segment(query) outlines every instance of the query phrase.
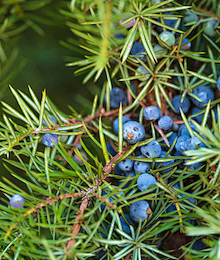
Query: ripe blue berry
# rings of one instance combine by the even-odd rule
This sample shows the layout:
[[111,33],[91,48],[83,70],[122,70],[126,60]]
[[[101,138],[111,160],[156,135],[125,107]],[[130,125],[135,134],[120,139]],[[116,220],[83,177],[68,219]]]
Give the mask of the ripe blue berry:
[[133,221],[138,223],[139,221],[140,218],[142,223],[148,216],[151,212],[150,206],[149,205],[146,201],[142,200],[135,202],[131,204],[130,209],[130,215]]
[[110,142],[108,142],[107,141],[106,146],[108,153],[109,153],[113,156],[115,156],[117,153],[112,146]]
[[188,112],[188,111],[190,107],[190,101],[186,96],[183,101],[182,103],[181,100],[181,95],[179,95],[175,96],[172,100],[172,103],[176,111],[176,113],[179,113],[180,115],[180,107],[184,113]]
[[[204,113],[203,114],[193,117],[192,119],[196,121],[200,124],[201,124],[203,119]],[[193,115],[201,111],[202,109],[195,107],[192,109],[191,115]],[[209,114],[208,117],[209,119]]]
[[24,202],[24,198],[19,194],[16,194],[12,196],[10,200],[9,205],[14,208],[17,208],[22,209],[23,207]]
[[[173,204],[172,204],[167,208],[167,212],[169,212],[176,211],[177,209],[175,205]],[[179,190],[180,188],[178,181],[177,183],[175,183],[172,187],[172,189],[174,193],[177,191],[173,189],[174,188],[175,188]],[[187,200],[194,204],[195,204],[195,198],[191,197],[190,196]],[[185,195],[181,193],[179,193],[181,194],[177,196],[186,197],[186,195]]]
[[154,140],[145,146],[143,146],[139,149],[141,149],[142,156],[143,155],[148,158],[153,158],[153,157],[157,158],[160,157],[161,153],[162,150],[160,144],[156,141]]
[[127,104],[127,97],[125,91],[117,87],[115,88],[113,88],[110,92],[110,104],[112,108],[119,108],[120,104],[121,102],[123,107],[124,106]]
[[[183,50],[187,50],[191,48],[191,42],[188,42],[189,40],[190,39],[184,38],[181,43],[181,49]],[[187,42],[189,43],[185,44]],[[182,46],[183,45],[185,46]]]
[[[150,170],[151,166],[151,163],[145,162],[135,161],[134,164],[134,169],[136,173],[142,173],[140,174],[146,173]],[[138,158],[145,158],[141,155],[139,155]]]
[[[125,233],[130,234],[131,234],[131,231],[129,226],[126,222],[122,216],[120,216],[121,226],[122,224],[122,229],[123,229]],[[125,216],[127,220],[131,226],[134,226],[134,223],[129,214],[125,214]]]
[[[118,118],[116,118],[113,123],[113,128],[116,134],[118,135]],[[126,116],[125,116],[124,115],[122,119],[123,123],[122,121],[123,125],[127,122],[132,120],[128,117]]]
[[156,120],[160,118],[162,114],[160,109],[158,107],[154,106],[149,106],[145,108],[143,114],[146,120]]
[[124,172],[126,177],[135,177],[136,175],[134,171],[132,170],[130,171],[126,171]]
[[168,117],[170,116],[164,115],[166,116],[162,116],[158,121],[158,125],[160,129],[161,128],[163,130],[168,130],[172,128],[173,122],[172,118]]
[[[161,168],[169,166],[175,162],[174,160],[170,160],[170,161],[163,162],[160,167]],[[158,158],[163,159],[164,159],[165,155],[167,160],[168,159],[170,158],[167,158],[171,156],[170,155],[169,153],[166,157],[166,152],[164,151],[162,151],[160,157]],[[164,168],[163,172],[168,172],[172,170],[173,168],[174,167],[169,167],[171,168],[165,169]],[[160,164],[160,162],[158,162],[154,164],[156,165],[154,166],[158,167]]]
[[[161,14],[168,16],[167,17],[163,17],[163,20],[165,24],[166,25],[170,27],[174,28],[175,25],[178,19],[178,18],[173,16],[173,13],[169,12],[165,12]],[[157,28],[160,32],[162,31],[162,27],[161,26],[157,26]],[[161,19],[157,19],[158,22],[161,22]],[[181,27],[180,25],[179,28],[177,29],[181,29],[180,27]],[[168,28],[167,30],[170,32],[170,31]]]
[[159,37],[160,39],[169,46],[172,46],[175,42],[175,37],[172,33],[168,31],[165,31],[161,33],[160,32]]
[[220,89],[220,75],[217,80],[217,87],[219,91]]
[[[55,125],[57,122],[56,118],[52,115],[48,115],[48,117],[52,120]],[[43,120],[42,124],[46,126],[47,126],[46,122],[44,121],[46,120]]]
[[196,145],[200,147],[207,147],[195,136],[193,136],[193,137],[187,140],[186,147],[187,150],[192,150],[197,149]]
[[135,76],[139,76],[138,79],[138,80],[142,81],[146,81],[150,76],[150,74],[148,70],[142,66],[140,66],[136,69]]
[[153,47],[156,57],[159,59],[163,57],[163,56],[167,54],[168,50],[161,46],[162,45],[157,44]]
[[[184,135],[189,135],[190,136],[189,132],[185,124],[182,124],[179,129],[178,132],[178,134],[179,136]],[[189,124],[192,130],[196,132],[195,125],[194,127],[193,123],[189,122]]]
[[155,177],[150,174],[146,173],[143,174],[142,174],[138,177],[137,181],[137,185],[139,189],[139,190],[144,191],[146,191],[148,187],[155,184],[156,182],[156,181]]
[[[191,171],[196,171],[197,170],[203,166],[205,165],[201,162],[197,162],[199,163],[195,163],[190,165],[186,165],[188,169],[193,170]],[[186,159],[185,162],[187,161]]]
[[199,108],[205,108],[204,105],[206,105],[209,101],[210,99],[212,103],[213,99],[214,101],[214,94],[213,92],[209,87],[201,85],[194,89],[193,93],[200,98],[202,102],[199,101],[195,99],[192,99],[193,103]]
[[43,140],[42,141],[45,146],[50,147],[54,147],[54,143],[57,144],[58,144],[58,139],[57,135],[51,134],[47,134],[49,133],[45,134],[43,137]]
[[134,55],[138,57],[134,57],[135,59],[139,59],[143,61],[144,62],[146,62],[146,54],[143,54],[146,52],[144,47],[142,43],[138,42],[134,42],[134,43],[131,49],[130,54],[130,55]]
[[123,171],[131,171],[133,168],[134,162],[131,160],[127,158],[122,161],[118,163],[119,168]]
[[140,141],[144,138],[145,134],[145,130],[143,126],[139,123],[135,121],[129,121],[125,123],[123,127],[123,135],[124,139],[126,139],[130,144],[134,144]]
[[[170,145],[172,145],[172,144],[176,138],[178,136],[176,132],[174,132],[167,138]],[[168,149],[167,145],[165,148],[163,147],[165,150],[168,150],[167,147]],[[165,144],[165,141],[161,142],[164,144]]]
[[191,137],[187,135],[183,135],[177,138],[177,143],[176,141],[175,147],[176,151],[180,153],[181,154],[186,150],[187,150],[186,144],[187,142],[190,138]]

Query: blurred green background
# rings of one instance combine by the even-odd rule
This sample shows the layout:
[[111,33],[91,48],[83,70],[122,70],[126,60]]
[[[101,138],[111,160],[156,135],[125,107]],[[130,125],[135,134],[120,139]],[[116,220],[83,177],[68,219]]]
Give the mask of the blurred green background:
[[[74,72],[78,67],[67,67],[65,63],[74,61],[83,58],[79,52],[71,50],[61,45],[60,41],[66,41],[69,37],[74,38],[74,35],[64,23],[58,28],[55,26],[39,25],[44,32],[43,36],[38,34],[31,28],[29,28],[22,33],[19,40],[16,44],[16,47],[20,50],[18,56],[11,70],[15,69],[19,61],[26,61],[25,67],[11,80],[7,82],[0,94],[0,99],[18,109],[17,103],[8,86],[9,84],[25,93],[29,96],[29,92],[27,87],[29,84],[40,100],[41,98],[41,93],[46,88],[47,94],[60,110],[68,114],[71,114],[71,110],[67,107],[70,105],[79,113],[87,113],[91,107],[92,101],[95,93],[98,93],[100,90],[94,83],[90,82],[85,85],[81,84],[85,75],[75,76]],[[0,158],[0,168],[1,176],[9,176],[7,171],[2,164],[2,158]],[[9,56],[11,52],[10,48],[8,53],[5,54]],[[3,112],[1,108],[0,116],[2,117]]]

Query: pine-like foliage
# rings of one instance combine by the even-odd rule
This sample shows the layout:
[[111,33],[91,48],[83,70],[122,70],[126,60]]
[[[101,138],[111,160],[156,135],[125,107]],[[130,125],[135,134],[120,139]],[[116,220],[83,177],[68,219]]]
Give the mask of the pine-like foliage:
[[[30,26],[41,34],[40,23],[60,24],[65,22],[74,34],[72,39],[61,39],[62,44],[71,49],[77,49],[85,55],[83,61],[73,57],[68,66],[79,66],[75,74],[86,74],[82,84],[93,79],[102,91],[94,97],[91,110],[81,114],[72,108],[69,115],[62,112],[49,98],[44,90],[40,101],[29,86],[29,95],[10,87],[12,93],[18,103],[19,109],[2,102],[4,114],[0,126],[0,155],[4,157],[4,164],[11,178],[3,178],[0,183],[1,190],[5,196],[1,199],[0,212],[0,259],[20,260],[27,259],[111,259],[120,260],[161,259],[220,259],[220,213],[219,202],[220,168],[220,124],[219,93],[216,86],[220,70],[219,26],[220,16],[220,5],[218,0],[194,1],[153,0],[143,1],[113,0],[95,0],[49,1],[16,1],[1,1],[1,18],[0,41],[14,42],[12,37]],[[206,146],[186,151],[184,155],[174,156],[176,139],[170,146],[167,139],[172,132],[164,133],[155,122],[147,123],[143,116],[144,107],[149,105],[155,105],[161,108],[164,114],[171,116],[176,124],[185,124],[190,136],[197,136]],[[200,101],[193,91],[199,85],[206,85],[212,88],[215,93],[215,100],[209,103],[199,112],[193,116],[183,113],[176,115],[171,100],[176,94]],[[145,191],[140,191],[137,187],[138,172],[134,177],[128,176],[118,170],[117,164],[126,158],[152,163],[150,172],[158,181]],[[125,114],[145,125],[146,133],[144,140],[132,145],[123,140],[123,127],[122,118]],[[123,230],[123,221],[129,224],[124,214],[128,214],[131,203],[141,200],[147,201],[150,206],[146,220],[129,226],[130,232]],[[158,140],[167,152],[165,158],[138,158],[138,149],[154,140]],[[9,74],[10,67],[14,62],[17,52],[12,50],[11,58],[6,57],[2,43],[0,47],[2,85],[18,71]],[[111,107],[110,91],[115,87],[125,88],[127,95],[127,105],[115,109]],[[17,209],[9,206],[9,200],[15,194],[21,194],[25,200],[23,209]],[[140,42],[144,45],[146,60],[142,60],[143,54],[131,56],[130,52],[134,42]],[[169,46],[159,38],[159,31],[170,31],[175,37],[175,43]],[[51,147],[45,146],[42,141],[44,134],[57,134],[59,142]],[[187,10],[197,15],[198,20],[184,22]],[[118,117],[119,135],[114,134],[112,123]],[[216,21],[213,34],[206,33],[210,21]],[[186,37],[191,44],[191,48],[187,51],[181,43]],[[154,46],[159,42],[165,48],[161,51],[155,52]],[[198,124],[193,118],[204,113],[202,123]],[[144,75],[138,69],[141,65],[150,73]],[[166,20],[175,21],[174,26],[167,25]],[[201,163],[200,167],[195,169],[188,166]],[[198,243],[206,249],[198,251]]]

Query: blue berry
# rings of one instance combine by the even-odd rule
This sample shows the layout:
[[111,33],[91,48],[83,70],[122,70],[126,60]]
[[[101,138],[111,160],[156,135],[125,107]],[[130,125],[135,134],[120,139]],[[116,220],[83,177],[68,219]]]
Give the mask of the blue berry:
[[118,164],[116,164],[114,168],[115,171],[117,175],[121,175],[120,176],[124,174],[124,173],[118,166]]
[[150,74],[148,70],[142,66],[140,66],[136,69],[135,76],[139,76],[138,79],[138,80],[142,81],[146,81],[150,76]]
[[185,12],[186,16],[183,18],[184,22],[184,23],[197,22],[199,19],[198,15],[196,15],[196,14],[189,11],[187,11]]
[[140,218],[142,222],[146,219],[151,212],[150,206],[149,205],[146,201],[142,200],[135,202],[131,204],[130,209],[130,215],[133,221],[138,223],[139,221]]
[[115,88],[113,88],[110,92],[110,104],[112,108],[119,108],[120,104],[121,102],[123,107],[124,106],[127,105],[127,97],[125,91],[117,87]]
[[160,118],[162,114],[160,109],[158,107],[154,106],[149,106],[145,108],[143,114],[146,120],[156,120]]
[[144,62],[146,62],[146,54],[143,54],[146,52],[144,47],[142,43],[138,42],[134,42],[134,43],[131,49],[130,54],[130,55],[134,55],[139,57],[134,57],[135,59],[139,59],[143,61]]
[[168,50],[161,46],[162,45],[157,44],[153,47],[156,57],[159,59],[163,57],[163,56],[167,54]]
[[107,141],[106,146],[108,153],[109,153],[113,156],[115,156],[117,153],[112,146],[110,142],[108,142]]
[[[165,12],[162,14],[167,16],[168,17],[163,17],[163,18],[165,25],[169,26],[170,27],[174,28],[175,25],[178,19],[178,18],[173,16],[173,13],[169,12]],[[162,31],[162,27],[161,26],[157,26],[157,28],[160,32]],[[181,25],[180,24],[178,28],[179,30],[181,29]],[[157,19],[158,22],[161,22],[161,19]],[[168,28],[167,30],[170,32],[170,31]]]
[[[116,134],[118,135],[118,118],[116,118],[113,123],[113,128]],[[124,116],[122,118],[123,123],[122,121],[123,125],[127,122],[132,120],[129,118],[130,117]]]
[[124,139],[126,139],[130,144],[134,144],[142,140],[144,140],[143,139],[145,135],[145,130],[143,126],[139,123],[135,121],[129,121],[125,123],[123,127],[123,133]]
[[[216,22],[215,20],[211,20],[203,31],[204,33],[210,37],[213,37],[217,35],[217,33],[214,28],[216,23]],[[208,23],[204,23],[203,26],[204,26]]]
[[170,145],[173,143],[176,138],[177,136],[178,138],[178,134],[175,132],[174,132],[167,138]]
[[186,96],[183,101],[182,103],[181,100],[181,95],[179,95],[175,96],[172,100],[172,103],[176,111],[176,113],[179,113],[180,115],[180,107],[184,113],[188,112],[188,111],[190,107],[190,101]]
[[45,146],[50,147],[54,147],[54,143],[57,144],[58,144],[58,139],[57,135],[47,133],[48,134],[46,134],[43,136],[43,140],[42,141]]
[[139,189],[139,190],[144,191],[146,191],[148,187],[155,184],[156,182],[156,181],[155,177],[150,174],[146,173],[143,174],[142,174],[138,177],[137,181],[137,185]]
[[[126,222],[122,216],[120,216],[120,219],[123,231],[128,234],[131,234],[131,231],[129,226]],[[134,226],[134,223],[129,214],[125,214],[125,216],[127,220],[131,226]]]
[[[107,239],[107,235],[101,231],[100,232],[101,234],[104,239]],[[107,227],[107,234],[109,232],[110,228],[110,223]]]
[[177,138],[177,143],[176,141],[175,147],[176,151],[180,153],[181,154],[186,150],[187,150],[186,144],[187,142],[190,138],[190,136],[186,135],[182,135]]
[[158,121],[158,125],[160,129],[161,128],[163,130],[168,130],[172,128],[173,122],[173,121],[169,116],[165,115],[166,116],[162,116]]
[[220,75],[217,80],[217,87],[219,91],[220,89]]
[[195,136],[193,136],[193,137],[187,140],[186,147],[187,150],[192,150],[197,149],[196,145],[200,147],[207,147]]
[[[175,162],[174,160],[170,160],[170,161],[163,162],[160,167],[160,168],[169,166]],[[166,153],[167,152],[163,151],[161,153],[161,157],[160,155],[159,159],[164,159],[164,158],[166,156],[166,158],[165,159],[169,159],[168,157],[171,155],[169,153],[167,156],[166,155]],[[164,172],[168,172],[172,170],[174,168],[172,167],[169,168],[162,171]],[[158,162],[154,164],[156,165],[154,166],[158,167],[160,164],[160,162]]]
[[[189,39],[185,38],[184,38],[181,43],[181,49],[183,50],[187,50],[191,48],[191,42],[188,42]],[[184,45],[187,41],[188,43],[185,45]],[[182,46],[183,45],[185,46]]]
[[210,99],[212,103],[213,99],[214,101],[214,94],[213,92],[209,87],[201,85],[194,89],[193,93],[197,96],[203,101],[201,102],[200,102],[197,100],[196,99],[192,99],[193,103],[199,108],[205,108],[204,105],[206,105],[209,101]]
[[172,33],[168,31],[163,31],[165,32],[160,33],[159,36],[160,39],[169,46],[170,46],[174,45],[175,41],[175,37]]
[[124,172],[126,177],[135,177],[136,175],[134,171],[132,170],[130,171],[126,171]]
[[14,208],[22,209],[23,207],[24,202],[24,198],[19,194],[16,194],[12,196],[9,202],[9,205]]
[[[190,136],[189,132],[185,124],[182,124],[179,129],[178,132],[178,134],[179,136],[184,135],[189,135]],[[196,132],[195,125],[194,127],[193,123],[189,122],[189,124],[192,130]]]
[[[119,198],[117,194],[115,194],[111,197],[107,196],[105,198],[105,194],[106,195],[109,193],[111,193],[111,189],[110,191],[108,186],[107,188],[106,186],[105,190],[107,191],[102,190],[102,196],[104,196],[106,202],[108,202],[112,203],[116,200],[114,199],[118,199]],[[101,210],[103,211],[106,206],[107,205],[101,204]],[[124,192],[122,191],[118,193],[122,196],[124,196]],[[112,185],[113,188],[116,189],[118,188],[118,186],[114,186]]]
[[207,246],[202,240],[202,238],[198,238],[200,239],[196,240],[192,247],[193,251],[194,250],[200,251],[203,250],[207,248]]
[[[200,124],[201,124],[203,119],[204,113],[202,114],[197,116],[192,118],[192,119],[196,121]],[[191,115],[193,115],[201,111],[202,109],[195,107],[192,109]],[[208,117],[209,119],[209,114]]]
[[[135,161],[134,164],[134,169],[136,173],[142,173],[140,174],[146,173],[150,170],[151,166],[151,163],[145,162]],[[138,158],[145,158],[141,155],[139,155]]]
[[[57,122],[56,118],[52,115],[48,115],[48,117],[52,120],[55,125]],[[46,120],[43,120],[42,124],[46,126],[47,126],[46,122],[44,121]]]
[[134,162],[131,160],[127,158],[122,161],[118,163],[119,168],[123,171],[131,171],[133,168]]
[[148,158],[152,158],[154,157],[156,158],[160,156],[162,150],[160,144],[156,141],[154,140],[145,146],[143,146],[139,149],[141,149],[142,156],[143,155]]
[[[197,170],[203,166],[205,165],[201,162],[197,162],[199,163],[195,163],[190,165],[186,165],[188,169],[193,170],[191,171],[196,171]],[[185,162],[187,161],[186,159]]]
[[[178,164],[178,166],[180,169],[184,169],[185,167],[184,161],[182,161],[182,162]],[[179,156],[178,157],[184,156],[178,152],[175,152],[174,155],[175,157]],[[176,162],[180,160],[182,159],[175,159],[175,163]]]
[[[176,132],[174,132],[167,138],[170,145],[172,145],[172,144],[176,138],[178,136]],[[169,150],[168,149],[167,145],[165,148],[163,147],[165,150]],[[161,143],[165,144],[165,141],[164,141]]]
[[[127,179],[128,177],[131,178],[132,178],[136,176],[135,172],[133,170],[128,172],[126,170],[124,173]],[[134,180],[130,180],[124,185],[124,188],[130,187],[129,186],[132,182]],[[123,179],[122,182],[124,181]]]

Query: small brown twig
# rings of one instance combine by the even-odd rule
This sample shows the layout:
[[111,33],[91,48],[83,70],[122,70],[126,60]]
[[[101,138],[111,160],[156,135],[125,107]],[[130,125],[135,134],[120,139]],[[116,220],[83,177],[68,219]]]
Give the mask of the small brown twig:
[[79,232],[80,228],[80,223],[81,223],[80,219],[83,215],[85,210],[88,206],[89,201],[88,198],[84,198],[80,206],[80,210],[77,215],[75,219],[75,223],[74,223],[72,232],[73,236],[73,238],[68,241],[67,244],[67,251],[69,251],[75,242],[75,236],[77,236]]

